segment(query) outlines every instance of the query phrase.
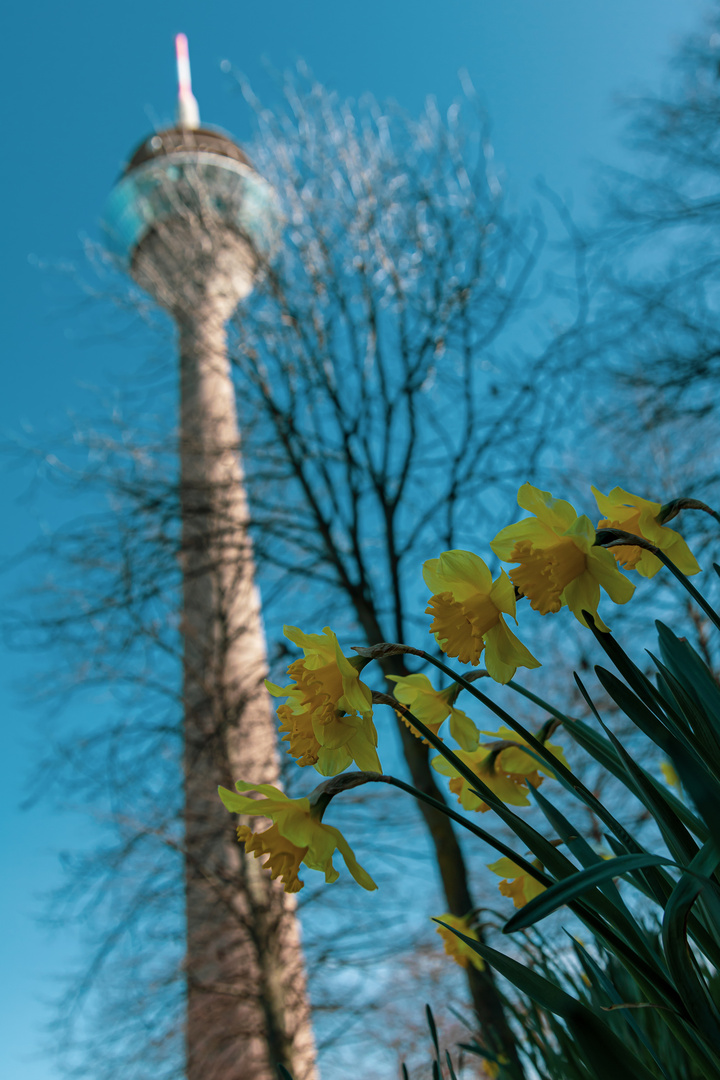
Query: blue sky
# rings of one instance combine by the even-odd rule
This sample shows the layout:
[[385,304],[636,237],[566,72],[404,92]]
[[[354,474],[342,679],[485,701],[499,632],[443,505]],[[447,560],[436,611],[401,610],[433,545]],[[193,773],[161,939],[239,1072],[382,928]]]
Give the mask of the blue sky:
[[[665,62],[682,35],[698,26],[705,5],[698,0],[511,0],[499,4],[483,0],[319,0],[253,5],[207,0],[125,0],[121,6],[70,0],[63,5],[45,2],[16,5],[6,19],[2,95],[7,158],[0,180],[6,190],[2,274],[5,299],[3,389],[0,399],[0,428],[4,434],[25,422],[40,432],[83,403],[82,383],[108,385],[139,363],[143,342],[85,343],[62,276],[42,265],[82,264],[82,234],[97,237],[102,205],[126,155],[154,125],[171,120],[174,108],[173,34],[183,29],[189,36],[195,92],[204,118],[243,139],[251,136],[251,116],[219,62],[228,58],[270,102],[274,93],[266,65],[282,70],[303,58],[320,80],[343,96],[357,97],[368,91],[416,113],[429,93],[446,107],[459,91],[458,69],[467,69],[492,118],[496,153],[518,205],[532,198],[533,179],[541,174],[560,193],[571,193],[581,214],[591,204],[592,160],[626,162],[617,140],[616,96],[640,87],[661,85]],[[38,894],[57,878],[57,850],[72,843],[69,823],[48,821],[44,812],[18,812],[25,785],[33,782],[33,759],[27,732],[31,720],[11,684],[23,678],[23,664],[14,654],[1,657],[0,680],[4,736],[0,767],[3,884],[0,896],[0,1043],[8,1080],[56,1080],[52,1059],[37,1049],[55,974],[69,961],[73,938],[39,928],[32,918]],[[16,501],[21,482],[16,474],[0,474],[5,512],[0,555],[5,558],[31,541],[44,516],[57,511],[41,501],[32,508]]]

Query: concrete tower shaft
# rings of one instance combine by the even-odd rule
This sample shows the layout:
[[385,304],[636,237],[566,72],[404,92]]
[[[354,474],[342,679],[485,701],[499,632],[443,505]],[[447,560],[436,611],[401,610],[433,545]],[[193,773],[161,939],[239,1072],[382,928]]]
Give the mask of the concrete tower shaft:
[[235,840],[232,823],[217,796],[217,785],[231,787],[239,777],[259,783],[278,782],[277,737],[273,710],[263,684],[267,665],[242,472],[235,398],[228,359],[225,324],[240,299],[251,291],[258,262],[271,246],[278,225],[272,194],[233,141],[212,131],[173,129],[151,137],[137,150],[110,200],[108,230],[114,247],[136,280],[173,316],[178,330],[180,362],[180,488],[182,519],[183,631],[184,647],[187,1044],[187,1080],[275,1080],[280,1062],[299,1080],[315,1078],[314,1053],[295,902]]

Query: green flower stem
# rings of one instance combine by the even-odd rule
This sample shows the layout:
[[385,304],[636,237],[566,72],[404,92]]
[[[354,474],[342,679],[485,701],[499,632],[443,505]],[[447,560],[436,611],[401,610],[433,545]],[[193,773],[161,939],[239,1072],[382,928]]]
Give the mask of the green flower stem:
[[451,808],[402,780],[393,776],[384,774],[378,774],[373,776],[373,782],[380,782],[388,784],[402,790],[444,814],[503,855],[509,858],[526,873],[548,888],[555,883],[554,879],[527,860],[513,851],[509,846],[487,831],[476,825]]
[[[613,927],[585,901],[575,901],[569,906],[585,925],[619,955],[625,957],[626,967],[630,962],[628,947],[634,949],[636,958],[632,965],[633,975],[650,999],[654,991],[662,993],[669,1005],[682,1010],[682,1004],[667,980],[666,972],[658,966],[656,958],[648,955],[646,944],[632,926]],[[409,721],[471,784],[473,788],[514,832],[519,839],[525,838],[527,845],[534,851],[533,844],[543,846],[548,853],[542,858],[546,864],[551,853],[555,863],[561,861],[566,873],[556,872],[558,880],[578,870],[573,864],[526,822],[512,811],[431,731],[403,705],[391,696],[373,692],[373,702],[388,705],[403,714]],[[438,661],[442,669],[455,678],[451,670]],[[424,655],[417,650],[413,650],[416,655]],[[628,842],[632,844],[632,838],[628,837]],[[461,678],[456,680],[465,683]]]
[[403,715],[421,736],[452,764],[459,774],[467,780],[478,792],[485,801],[496,810],[506,810],[505,805],[494,792],[483,783],[481,779],[450,750],[440,738],[415,717],[409,709],[395,698],[389,695],[373,692],[373,702],[387,705]]
[[454,672],[450,667],[422,650],[422,658],[435,666],[459,683],[525,740],[535,753],[529,756],[539,756],[544,763],[548,764],[558,779],[574,794],[588,805],[597,815],[625,844],[636,845],[636,841],[581,781],[537,740],[535,736],[503,709],[462,676]]
[[698,605],[705,613],[717,629],[720,629],[720,616],[689,580],[668,557],[665,553],[658,549],[654,553],[663,563],[693,598]]
[[707,513],[720,523],[720,514],[714,510],[702,501],[690,498],[678,498],[662,506],[656,519],[660,525],[664,525],[676,516],[684,509],[691,509],[703,511]]

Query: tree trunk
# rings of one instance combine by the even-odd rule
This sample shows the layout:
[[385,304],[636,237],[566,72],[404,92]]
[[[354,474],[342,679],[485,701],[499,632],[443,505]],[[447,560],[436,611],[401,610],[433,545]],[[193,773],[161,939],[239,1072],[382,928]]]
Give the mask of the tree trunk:
[[[523,1080],[524,1072],[517,1053],[516,1040],[509,1025],[492,971],[487,965],[482,972],[470,965],[466,970],[470,993],[481,1036],[489,1050],[506,1059],[505,1074],[516,1080]],[[471,912],[475,906],[470,890],[465,860],[451,821],[446,815],[423,802],[417,803],[433,842],[436,861],[449,911],[453,915],[464,916]],[[436,782],[435,774],[430,765],[429,748],[398,718],[397,723],[404,755],[414,787],[443,804],[447,801]],[[384,674],[409,675],[401,656],[390,656],[381,661]],[[373,625],[366,615],[368,624],[365,628],[369,644],[382,640],[379,625]],[[394,692],[395,684],[390,682],[390,693]]]

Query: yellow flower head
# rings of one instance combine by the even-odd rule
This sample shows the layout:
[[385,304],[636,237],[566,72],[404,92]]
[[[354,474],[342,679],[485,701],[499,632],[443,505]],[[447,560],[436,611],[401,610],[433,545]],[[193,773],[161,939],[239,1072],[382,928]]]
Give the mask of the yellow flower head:
[[[480,971],[484,970],[485,964],[481,957],[466,943],[445,926],[438,925],[436,929],[443,941],[445,952],[455,960],[461,967],[466,968],[471,964]],[[447,924],[473,940],[480,940],[477,931],[472,927],[468,916],[460,917],[447,913],[436,918]]]
[[[674,530],[659,524],[657,518],[663,505],[631,494],[618,487],[614,488],[607,496],[592,487],[599,510],[605,516],[598,522],[598,528],[618,529],[645,538],[665,553],[686,576],[700,572],[700,567],[684,539]],[[663,565],[653,553],[636,546],[621,546],[609,549],[620,566],[630,570],[634,569],[643,577],[652,578]]]
[[481,558],[469,551],[452,550],[424,562],[423,577],[432,594],[426,613],[434,616],[430,629],[441,648],[448,656],[458,658],[461,663],[477,665],[484,648],[486,668],[491,677],[501,683],[509,682],[518,667],[537,668],[539,663],[506,625],[503,614],[515,618],[515,596],[511,581],[503,571],[494,583],[489,569]]
[[295,682],[285,687],[279,687],[268,681],[266,685],[271,694],[288,699],[278,710],[283,741],[289,742],[289,752],[302,766],[313,765],[322,775],[332,776],[342,772],[353,760],[362,771],[382,771],[377,752],[377,734],[372,719],[371,691],[359,678],[358,666],[362,661],[344,656],[334,633],[327,626],[321,634],[305,634],[295,627],[285,626],[284,633],[287,638],[303,649],[305,656],[289,665],[288,674]]
[[669,786],[681,789],[681,785],[679,777],[673,765],[670,761],[662,761],[660,764],[660,769],[665,780]]
[[331,862],[335,849],[340,852],[353,878],[364,888],[370,891],[376,888],[374,881],[357,862],[351,848],[338,829],[322,823],[318,810],[312,807],[307,798],[291,799],[273,785],[251,784],[240,781],[236,784],[237,792],[253,791],[265,796],[259,799],[236,793],[222,787],[218,789],[223,803],[229,811],[249,816],[270,818],[274,824],[263,831],[254,832],[248,825],[240,825],[237,830],[238,839],[243,842],[247,853],[253,853],[256,857],[267,856],[263,866],[270,870],[272,879],[280,878],[286,892],[298,892],[305,884],[297,877],[301,863],[324,873],[326,882],[335,882],[340,875]]
[[[473,721],[461,710],[454,707],[454,702],[460,689],[459,684],[453,684],[445,690],[436,692],[427,676],[423,674],[414,674],[407,676],[386,676],[392,681],[396,683],[395,696],[402,704],[406,705],[416,718],[437,735],[441,726],[447,717],[450,717],[450,734],[464,750],[475,750],[478,745],[478,731]],[[418,734],[403,714],[398,712],[398,715],[414,734]]]
[[613,555],[603,548],[595,546],[596,531],[587,515],[578,516],[572,505],[526,483],[518,491],[518,504],[533,515],[501,530],[489,546],[502,561],[520,563],[510,571],[510,580],[529,599],[531,607],[542,615],[558,611],[566,604],[578,620],[584,624],[582,609],[592,612],[600,629],[608,630],[597,615],[601,585],[615,603],[626,603],[634,592],[633,584],[619,572]]
[[[456,751],[456,755],[489,788],[505,803],[520,806],[529,805],[528,786],[539,787],[543,779],[542,773],[549,776],[554,775],[549,767],[541,764],[520,748],[528,743],[507,727],[501,727],[497,732],[481,732],[493,736],[494,742],[481,744],[475,752]],[[467,810],[487,811],[490,806],[471,790],[472,784],[459,774],[453,765],[440,755],[431,760],[432,766],[441,774],[450,777],[450,790],[458,796],[458,802]],[[567,765],[562,748],[557,744],[545,743],[546,748],[563,764]]]
[[[546,887],[519,867],[514,861],[507,857],[503,857],[492,864],[488,864],[488,869],[504,879],[499,886],[499,890],[502,895],[512,898],[515,908],[523,908],[525,904],[544,891]],[[532,864],[539,869],[544,868],[539,860],[535,859]]]

